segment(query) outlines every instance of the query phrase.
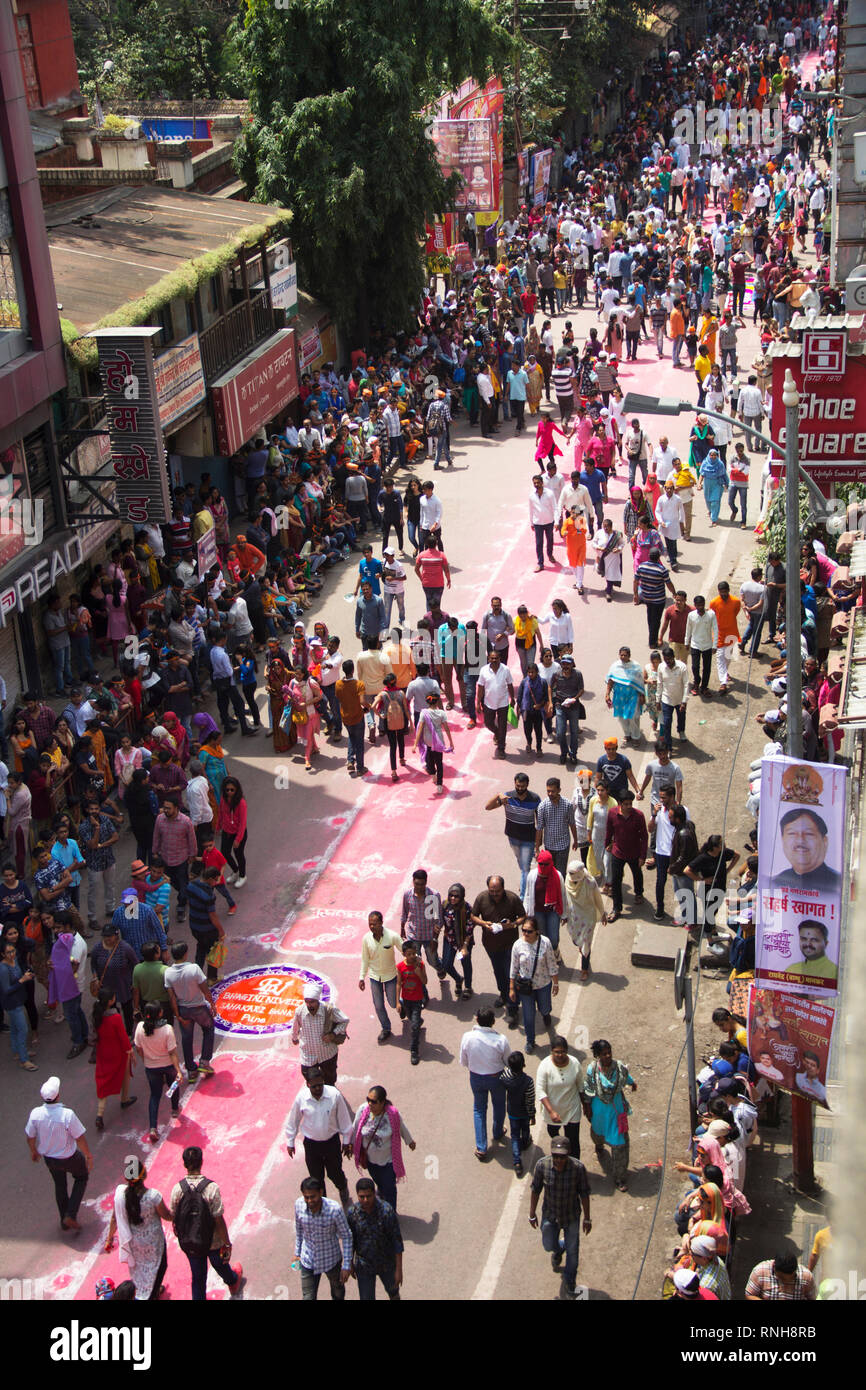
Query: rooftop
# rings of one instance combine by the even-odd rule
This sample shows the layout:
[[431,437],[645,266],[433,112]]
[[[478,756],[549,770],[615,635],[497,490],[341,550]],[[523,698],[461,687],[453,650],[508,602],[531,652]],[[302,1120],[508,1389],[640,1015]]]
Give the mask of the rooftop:
[[138,187],[122,186],[45,207],[49,246],[58,302],[62,305],[62,315],[84,333],[128,301],[143,295],[165,276],[206,253],[217,250],[252,226],[261,225],[264,233],[274,218],[285,217],[285,209],[266,205],[230,201],[153,185]]

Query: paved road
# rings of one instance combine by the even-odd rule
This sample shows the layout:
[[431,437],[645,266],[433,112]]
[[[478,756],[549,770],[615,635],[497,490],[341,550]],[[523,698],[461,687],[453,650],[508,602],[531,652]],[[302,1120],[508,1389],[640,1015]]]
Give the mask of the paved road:
[[[518,887],[515,861],[502,833],[501,812],[485,814],[484,803],[525,765],[522,730],[510,733],[507,761],[494,763],[490,735],[454,717],[455,758],[446,757],[447,796],[437,800],[415,760],[396,786],[390,782],[385,748],[368,757],[376,776],[365,784],[347,779],[343,749],[328,745],[310,775],[300,759],[276,759],[264,738],[253,746],[232,738],[232,771],[241,777],[250,806],[250,878],[239,894],[225,973],[262,962],[292,962],[325,975],[351,1020],[350,1039],[340,1053],[340,1084],[355,1107],[372,1081],[385,1083],[418,1142],[399,1198],[406,1247],[405,1298],[554,1298],[560,1285],[528,1224],[528,1178],[516,1182],[505,1145],[484,1167],[474,1159],[469,1079],[456,1061],[461,1033],[471,1025],[475,1002],[454,1004],[450,986],[433,981],[420,1068],[409,1068],[408,1038],[380,1046],[369,994],[357,992],[357,960],[367,912],[377,906],[393,926],[414,866],[425,866],[436,889],[461,880],[472,898],[490,872],[502,871],[510,888]],[[281,1127],[299,1083],[296,1051],[274,1042],[223,1040],[213,1077],[184,1094],[181,1122],[152,1149],[144,1143],[146,1086],[136,1077],[139,1105],[121,1118],[113,1101],[105,1134],[88,1133],[97,1162],[77,1240],[60,1236],[46,1172],[31,1166],[20,1130],[41,1081],[53,1070],[68,1079],[64,1095],[91,1127],[95,1104],[87,1057],[65,1064],[66,1030],[45,1025],[36,1076],[24,1075],[3,1056],[7,1122],[1,1139],[4,1225],[0,1261],[7,1275],[42,1277],[49,1297],[90,1298],[97,1276],[125,1277],[115,1257],[100,1254],[109,1199],[127,1151],[147,1155],[151,1183],[167,1194],[179,1175],[182,1146],[197,1141],[206,1149],[205,1171],[221,1182],[236,1252],[249,1275],[248,1298],[298,1298],[300,1284],[289,1268],[293,1252],[292,1207],[304,1169],[286,1156]],[[645,617],[631,602],[629,562],[623,591],[609,607],[597,575],[588,567],[586,595],[580,599],[558,567],[537,575],[527,506],[535,445],[506,422],[495,440],[483,441],[459,425],[454,470],[433,474],[444,504],[444,535],[455,581],[445,609],[480,619],[494,593],[512,614],[520,602],[543,614],[556,594],[566,599],[575,621],[577,661],[585,676],[588,715],[580,746],[588,764],[600,754],[602,738],[617,729],[603,702],[604,674],[625,640],[639,661],[647,658]],[[565,967],[554,1019],[582,1054],[593,1037],[606,1036],[639,1082],[632,1125],[632,1177],[628,1194],[617,1193],[586,1141],[593,1194],[594,1231],[583,1243],[580,1277],[595,1297],[629,1297],[658,1185],[662,1125],[680,1032],[669,977],[632,969],[629,959],[636,911],[627,894],[625,917],[596,935],[591,983],[577,984],[576,951],[564,935]],[[735,700],[689,707],[689,743],[682,755],[687,802],[702,834],[716,831],[743,702],[743,667],[734,669]],[[752,535],[725,525],[712,533],[699,498],[692,541],[683,546],[681,586],[711,594],[753,545]],[[694,397],[692,373],[674,370],[644,343],[635,364],[622,364],[623,388]],[[321,614],[352,654],[353,611],[343,597],[355,584],[347,565],[331,579]],[[543,794],[544,777],[560,770],[556,748],[546,744],[543,760],[528,760],[532,787]],[[186,1260],[173,1248],[166,1282],[173,1298],[189,1297]],[[643,422],[653,440],[664,431],[684,450],[691,419]],[[495,994],[487,959],[480,948],[475,955],[478,999]],[[426,605],[414,576],[407,587],[408,618],[416,623]],[[568,310],[580,342],[596,315]],[[620,516],[626,486],[621,478],[611,486],[612,510]],[[687,1120],[681,1105],[672,1134],[682,1146]],[[657,1275],[650,1270],[640,1296],[657,1297]],[[277,762],[290,767],[288,787],[274,785]],[[757,344],[750,326],[742,356],[750,362]],[[15,1225],[17,1211],[28,1212],[24,1230]],[[749,504],[757,516],[757,480]]]

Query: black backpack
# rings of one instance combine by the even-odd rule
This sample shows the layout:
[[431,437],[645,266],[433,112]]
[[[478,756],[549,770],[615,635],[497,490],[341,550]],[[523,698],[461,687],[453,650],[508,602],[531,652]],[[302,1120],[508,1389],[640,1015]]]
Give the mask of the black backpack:
[[173,1221],[175,1233],[180,1247],[185,1254],[196,1256],[206,1256],[211,1249],[215,1227],[215,1221],[203,1192],[211,1180],[201,1176],[198,1187],[193,1187],[187,1178],[180,1182],[182,1194],[177,1206]]

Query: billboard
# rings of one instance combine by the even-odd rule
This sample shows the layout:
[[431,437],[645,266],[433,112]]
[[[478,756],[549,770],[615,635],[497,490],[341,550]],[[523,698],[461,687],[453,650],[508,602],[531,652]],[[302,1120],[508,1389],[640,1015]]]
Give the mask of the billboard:
[[797,996],[752,986],[749,993],[748,1030],[749,1055],[759,1076],[774,1085],[829,1109],[826,1097],[827,1074],[836,1006],[830,1001]]
[[261,347],[213,384],[211,388],[219,450],[229,457],[254,436],[259,428],[271,420],[298,395],[298,384],[294,329],[283,329]]
[[153,339],[162,330],[152,327],[101,328],[86,336],[96,338],[99,360],[99,372],[104,394],[111,450],[111,464],[116,483],[115,496],[121,519],[138,526],[148,522],[162,524],[171,518],[171,502],[153,350]]
[[759,836],[759,867],[756,924],[755,980],[777,990],[832,997],[838,992],[841,906],[845,886],[844,865],[845,812],[847,770],[843,767],[780,757],[762,760]]
[[163,430],[168,430],[172,424],[183,416],[194,406],[205,399],[206,389],[198,335],[195,333],[156,358],[155,366],[160,422]]
[[462,183],[453,200],[454,208],[461,212],[486,213],[496,209],[493,169],[493,150],[491,122],[485,119],[434,121],[430,132],[437,152],[437,158],[444,177],[459,173]]

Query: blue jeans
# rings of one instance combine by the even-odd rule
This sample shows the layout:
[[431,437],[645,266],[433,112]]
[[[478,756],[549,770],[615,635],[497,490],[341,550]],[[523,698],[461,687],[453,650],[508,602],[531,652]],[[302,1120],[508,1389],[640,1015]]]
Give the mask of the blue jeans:
[[331,720],[331,733],[338,736],[342,733],[342,721],[339,703],[336,693],[336,681],[333,684],[323,687],[323,693],[328,705],[328,710]]
[[[171,1085],[175,1079],[176,1074],[173,1066],[151,1068],[146,1066],[145,1070],[150,1092],[148,1105],[149,1125],[150,1129],[156,1129],[159,1106],[163,1088]],[[180,1099],[180,1092],[178,1089],[171,1098],[171,1106],[172,1114],[178,1114]]]
[[530,840],[524,841],[508,837],[508,842],[517,859],[521,875],[520,880],[519,895],[522,899],[525,890],[527,876],[532,863],[534,851],[534,842]]
[[200,1027],[202,1034],[202,1043],[200,1060],[205,1063],[209,1063],[213,1055],[215,1032],[213,1016],[209,1008],[203,1003],[199,1005],[179,1005],[179,1015],[181,1020],[190,1020],[190,1025],[187,1029],[180,1024],[181,1042],[184,1061],[187,1071],[194,1070],[196,1065],[194,1059],[194,1036],[195,1024]]
[[59,650],[52,649],[51,653],[54,669],[56,690],[58,695],[63,695],[67,685],[73,685],[73,676],[71,664],[71,648],[68,644]]
[[63,1002],[62,1007],[64,1017],[70,1029],[72,1045],[77,1046],[83,1045],[87,1042],[88,1032],[87,1022],[81,1006],[81,996],[79,995],[74,998]]
[[389,1033],[391,1032],[391,1022],[385,1006],[386,997],[393,1009],[397,1009],[397,976],[385,983],[371,978],[369,982],[375,1011],[383,1030]]
[[355,765],[360,773],[365,771],[364,759],[364,746],[365,722],[362,720],[355,724],[345,726],[348,738],[347,761],[347,766]]
[[[534,915],[535,923],[540,934],[549,940],[554,950],[558,949],[560,933],[560,917],[557,911],[548,909],[535,910]],[[550,1012],[549,1008],[544,1012]]]
[[556,734],[560,747],[560,756],[577,760],[579,739],[579,714],[578,705],[576,704],[567,708],[557,707],[555,711],[556,721]]
[[419,547],[418,524],[412,521],[407,518],[407,531],[409,540],[416,554],[418,553]]
[[10,1034],[10,1042],[13,1055],[22,1063],[26,1063],[28,1059],[28,1024],[26,1008],[23,1004],[6,1010],[6,1017],[8,1022]]
[[536,1006],[543,1017],[549,1016],[552,1008],[552,985],[549,984],[540,989],[536,989],[529,993],[522,993],[518,995],[520,1001],[527,1044],[535,1044],[535,1020]]
[[635,486],[636,473],[639,468],[645,485],[647,480],[647,464],[645,458],[640,458],[628,457],[628,478],[629,490]]
[[523,1149],[528,1146],[531,1141],[530,1125],[528,1117],[517,1117],[508,1115],[513,1161],[515,1165],[521,1162],[521,1157]]
[[748,486],[741,484],[733,484],[729,487],[728,498],[729,506],[733,514],[736,515],[738,502],[740,507],[742,524],[746,524],[746,514]]
[[395,1269],[388,1275],[369,1266],[358,1263],[356,1267],[356,1274],[360,1301],[375,1301],[375,1291],[377,1277],[381,1280],[390,1300],[399,1300],[399,1288],[395,1281]]
[[187,1254],[192,1278],[192,1288],[191,1297],[192,1301],[205,1301],[206,1297],[207,1273],[208,1260],[212,1267],[228,1287],[233,1288],[237,1282],[238,1277],[232,1269],[229,1263],[221,1257],[219,1249],[211,1249],[207,1256]]
[[403,999],[402,1003],[406,1017],[410,1024],[411,1036],[411,1050],[413,1054],[418,1052],[422,1019],[423,1000],[411,1000]]
[[463,709],[472,719],[476,719],[477,686],[480,668],[474,671],[464,670],[463,683],[464,704]]
[[457,948],[447,938],[443,941],[442,956],[442,964],[445,971],[454,981],[458,988],[471,989],[472,981],[472,969],[471,952],[461,958],[462,980],[455,967],[455,963],[457,956]]
[[579,1216],[564,1226],[550,1220],[542,1219],[541,1228],[543,1249],[551,1254],[564,1250],[566,1256],[564,1277],[567,1287],[571,1290],[575,1289],[579,1258],[581,1220]]
[[381,1165],[368,1161],[368,1169],[369,1175],[376,1185],[377,1193],[382,1200],[388,1202],[396,1212],[397,1208],[397,1182],[393,1164],[389,1162]]
[[660,706],[659,735],[660,740],[664,741],[669,751],[673,748],[671,738],[674,714],[676,710],[677,726],[677,733],[682,736],[685,732],[686,714],[686,705],[676,706],[662,702]]
[[506,1092],[497,1074],[481,1074],[470,1072],[470,1082],[474,1100],[475,1147],[479,1153],[487,1153],[487,1118],[488,1096],[492,1099],[493,1110],[493,1140],[500,1139],[504,1135],[505,1125]]
[[755,655],[759,648],[765,619],[765,615],[761,614],[757,617],[750,615],[747,626],[740,643],[741,647],[745,651],[751,641],[748,655]]
[[437,437],[434,468],[440,467],[443,456],[447,458],[449,465],[452,462],[451,455],[449,434],[447,428]]

